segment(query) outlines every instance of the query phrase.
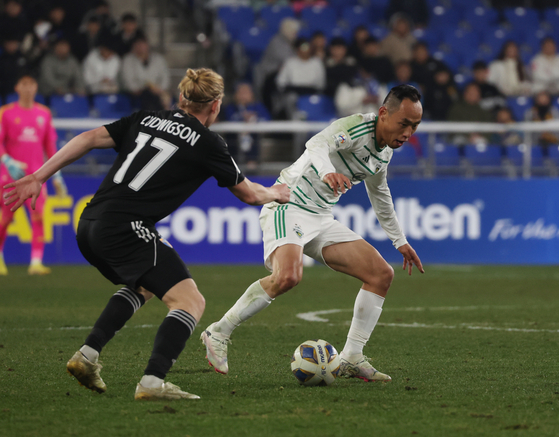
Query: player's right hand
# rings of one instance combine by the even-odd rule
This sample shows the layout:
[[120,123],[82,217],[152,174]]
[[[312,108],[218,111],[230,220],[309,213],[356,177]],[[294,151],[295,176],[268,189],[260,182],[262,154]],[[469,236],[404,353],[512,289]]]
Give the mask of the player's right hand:
[[284,204],[288,202],[290,198],[290,191],[287,185],[288,184],[278,184],[271,187],[271,188],[276,190],[277,194],[276,202],[281,203],[279,204]]
[[8,184],[3,187],[5,189],[14,188],[13,190],[5,191],[3,196],[5,205],[9,205],[16,201],[14,206],[9,209],[13,212],[16,211],[27,199],[31,198],[32,202],[31,206],[34,211],[36,202],[41,190],[42,185],[34,174],[30,174],[14,182]]
[[335,196],[338,196],[338,190],[343,194],[349,189],[351,189],[352,185],[351,181],[345,175],[338,173],[327,173],[323,178],[323,182],[329,185],[329,186],[333,191]]
[[26,173],[25,172],[26,167],[27,169],[27,164],[16,160],[11,157],[5,154],[2,158],[2,162],[3,162],[10,176],[14,180],[18,180],[24,177]]

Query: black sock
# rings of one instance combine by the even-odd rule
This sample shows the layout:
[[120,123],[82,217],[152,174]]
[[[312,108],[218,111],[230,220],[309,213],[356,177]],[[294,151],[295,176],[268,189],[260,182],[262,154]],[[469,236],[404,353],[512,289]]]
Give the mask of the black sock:
[[145,298],[140,294],[127,287],[123,287],[111,297],[107,305],[96,322],[84,344],[100,352],[103,348],[145,302]]
[[178,357],[184,348],[186,342],[192,333],[197,323],[194,317],[184,310],[177,309],[170,311],[160,326],[155,338],[153,351],[144,374],[152,375],[164,380],[167,373]]

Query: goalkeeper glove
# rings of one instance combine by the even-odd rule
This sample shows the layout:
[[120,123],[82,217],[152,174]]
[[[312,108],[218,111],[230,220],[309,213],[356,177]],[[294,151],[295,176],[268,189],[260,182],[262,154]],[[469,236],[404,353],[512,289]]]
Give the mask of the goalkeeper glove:
[[58,171],[53,175],[52,180],[56,193],[57,196],[63,196],[67,195],[67,188],[60,171]]
[[16,160],[7,154],[4,154],[0,159],[5,166],[10,176],[13,180],[17,180],[25,176],[25,169],[27,166],[27,164]]

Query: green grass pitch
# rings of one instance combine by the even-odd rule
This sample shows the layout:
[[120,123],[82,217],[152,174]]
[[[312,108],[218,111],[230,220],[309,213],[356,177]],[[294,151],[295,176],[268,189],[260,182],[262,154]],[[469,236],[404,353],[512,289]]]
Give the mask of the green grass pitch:
[[[221,376],[208,367],[199,337],[203,328],[221,316],[253,281],[267,273],[261,266],[223,267],[191,266],[191,271],[207,302],[206,313],[167,379],[202,398],[196,401],[134,402],[133,393],[149,357],[157,327],[168,311],[156,298],[139,311],[101,354],[102,375],[109,389],[102,395],[84,389],[65,372],[65,363],[79,347],[110,296],[117,290],[92,267],[55,266],[50,277],[28,277],[24,267],[11,267],[9,276],[0,279],[0,436],[104,436],[268,436],[559,436],[559,271],[556,267],[426,266],[427,274],[409,277],[398,268],[380,320],[365,351],[378,369],[393,376],[391,384],[365,383],[356,379],[338,379],[331,387],[301,387],[290,372],[290,358],[296,346],[307,339],[323,338],[342,350],[359,282],[320,266],[306,268],[302,283],[235,331],[229,355],[230,374]],[[296,316],[301,312],[337,310],[313,315],[324,321],[309,321]]]

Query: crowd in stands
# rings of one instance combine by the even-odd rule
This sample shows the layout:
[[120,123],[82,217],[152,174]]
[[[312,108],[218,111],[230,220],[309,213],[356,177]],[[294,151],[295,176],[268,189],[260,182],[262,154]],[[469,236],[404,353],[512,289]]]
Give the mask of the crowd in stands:
[[152,51],[135,15],[127,12],[118,21],[112,16],[110,5],[106,0],[56,0],[51,2],[43,0],[5,0],[0,15],[0,102],[14,101],[14,85],[21,74],[30,74],[39,80],[39,99],[49,103],[52,96],[94,96],[102,94],[121,94],[130,99],[131,108],[156,110],[170,107],[170,74],[164,57]]
[[[244,44],[252,65],[242,79],[253,84],[255,94],[260,97],[274,119],[304,119],[299,104],[307,95],[316,94],[332,99],[335,111],[325,116],[333,118],[359,112],[377,111],[389,89],[401,83],[409,83],[419,88],[423,96],[424,119],[437,121],[506,122],[557,118],[559,86],[559,56],[556,45],[559,40],[559,5],[556,1],[424,0],[252,0],[249,7],[236,5],[219,7],[216,14],[230,38],[232,44]],[[243,16],[244,29],[230,25],[230,18]],[[485,139],[473,133],[469,138],[456,139],[469,143]],[[258,28],[258,44],[248,36]],[[550,141],[542,134],[540,142]],[[311,121],[313,114],[306,114]]]

